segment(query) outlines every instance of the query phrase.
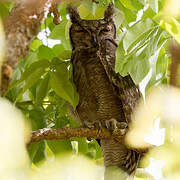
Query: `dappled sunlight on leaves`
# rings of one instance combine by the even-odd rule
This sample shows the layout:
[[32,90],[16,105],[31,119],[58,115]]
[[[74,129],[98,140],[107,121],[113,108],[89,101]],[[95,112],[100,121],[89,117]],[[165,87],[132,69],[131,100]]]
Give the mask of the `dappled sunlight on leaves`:
[[[143,141],[149,139],[153,140],[150,144],[156,145],[160,145],[164,143],[163,142],[159,143],[157,141],[163,140],[163,135],[165,132],[163,128],[159,128],[159,125],[164,128],[168,128],[174,123],[178,124],[180,119],[180,113],[179,109],[180,105],[180,90],[176,88],[170,87],[159,87],[157,88],[153,88],[148,94],[146,100],[146,102],[141,102],[136,109],[136,110],[133,116],[133,122],[130,126],[131,130],[128,135],[128,139],[127,137],[128,142],[132,142],[132,144],[136,145],[135,138],[134,139],[133,136],[137,137],[138,141],[142,145],[149,146]],[[147,138],[150,137],[152,138]]]
[[[175,179],[171,177],[173,177],[175,173],[180,179],[179,169],[180,161],[179,157],[180,141],[180,113],[179,109],[180,105],[180,89],[172,87],[166,87],[162,86],[162,87],[153,88],[148,94],[146,99],[146,103],[142,102],[138,105],[134,114],[132,123],[126,139],[128,145],[134,148],[140,149],[152,147],[150,145],[159,146],[152,149],[151,148],[149,153],[146,155],[145,159],[149,159],[154,158],[154,165],[156,164],[155,161],[158,160],[162,167],[158,170],[162,169],[164,176],[170,179]],[[146,168],[153,172],[152,163]]]
[[29,163],[28,156],[26,150],[25,142],[27,142],[30,134],[28,129],[29,129],[23,118],[22,114],[11,104],[8,101],[1,98],[0,101],[0,124],[1,122],[0,131],[0,163],[1,161],[0,170],[0,177],[5,179],[17,177],[17,179],[25,179],[22,177],[27,176],[28,164]]
[[166,16],[180,17],[180,1],[178,0],[165,0],[163,11],[165,15],[166,13]]
[[[29,52],[27,56],[20,60],[14,72],[12,83],[6,97],[12,101],[22,111],[34,131],[43,128],[55,128],[79,126],[75,119],[68,114],[67,101],[75,108],[78,103],[78,94],[73,83],[73,70],[70,64],[71,50],[69,39],[69,29],[71,24],[66,9],[68,3],[72,2],[78,9],[82,18],[87,19],[98,19],[103,18],[106,6],[113,1],[107,0],[98,0],[99,4],[92,3],[92,0],[79,1],[73,0],[59,0],[60,25],[53,24],[53,17],[52,12],[48,14],[45,21],[41,26],[40,32],[31,43]],[[28,149],[29,153],[28,157],[25,145],[29,137],[30,132],[21,115],[10,103],[0,98],[0,118],[1,122],[0,133],[0,179],[26,179],[30,178],[33,180],[45,179],[90,180],[102,179],[104,172],[102,153],[101,148],[96,140],[87,141],[86,138],[76,138],[54,141],[42,141],[38,143],[31,144]],[[168,43],[171,36],[180,42],[180,0],[118,0],[114,2],[116,11],[114,19],[116,26],[119,43],[116,54],[116,71],[123,76],[130,74],[134,82],[143,84],[144,98],[148,89],[159,84],[167,84],[167,75],[170,56],[168,49]],[[151,90],[147,95],[146,102],[141,102],[136,109],[126,138],[126,142],[131,148],[144,149],[154,147],[145,157],[142,161],[143,167],[141,172],[137,176],[142,179],[149,179],[151,175],[146,174],[147,172],[153,175],[157,179],[161,179],[162,175],[168,179],[173,180],[180,179],[180,162],[179,158],[180,140],[180,90],[172,87],[158,87]],[[7,4],[10,0],[0,0],[0,16],[4,21],[13,5]],[[1,22],[0,23],[0,67],[4,54],[4,37]],[[30,168],[30,160],[34,164]]]
[[0,177],[4,179],[12,178],[15,179],[26,179],[29,177],[34,180],[36,179],[40,180],[41,179],[49,179],[51,176],[51,179],[71,179],[75,180],[76,179],[81,180],[79,179],[94,180],[99,179],[103,176],[104,168],[95,164],[95,162],[89,159],[82,156],[78,156],[70,154],[68,155],[64,154],[55,160],[52,159],[48,161],[42,162],[32,171],[29,166],[29,161],[27,153],[25,144],[29,138],[29,129],[22,116],[20,112],[11,104],[7,101],[0,98],[0,119],[1,123],[0,130],[0,159],[1,163],[0,168]]
[[176,40],[176,41],[180,43],[180,26],[179,22],[180,16],[180,1],[178,0],[165,0],[164,7],[161,12],[160,12],[158,16],[160,17],[161,21],[160,26],[169,32]]
[[64,153],[64,155],[56,159],[55,161],[51,162],[46,162],[39,167],[38,171],[33,172],[31,179],[34,180],[38,179],[37,180],[41,179],[45,180],[51,178],[51,180],[55,180],[59,179],[64,180],[70,179],[77,180],[85,180],[83,179],[90,180],[98,180],[102,177],[104,172],[104,168],[100,167],[99,167],[92,161],[82,156],[78,156],[66,155]]

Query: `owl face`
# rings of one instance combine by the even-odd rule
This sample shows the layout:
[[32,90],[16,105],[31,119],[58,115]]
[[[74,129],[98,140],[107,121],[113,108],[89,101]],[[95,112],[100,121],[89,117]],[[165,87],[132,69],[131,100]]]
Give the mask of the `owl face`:
[[80,47],[83,48],[98,48],[103,40],[110,39],[115,39],[116,33],[116,29],[112,17],[111,19],[112,14],[109,13],[107,19],[106,16],[109,6],[105,12],[105,17],[104,19],[96,20],[82,20],[79,15],[79,14],[75,8],[74,10],[71,6],[68,10],[69,12],[72,24],[70,30],[70,37],[72,48],[75,49]]

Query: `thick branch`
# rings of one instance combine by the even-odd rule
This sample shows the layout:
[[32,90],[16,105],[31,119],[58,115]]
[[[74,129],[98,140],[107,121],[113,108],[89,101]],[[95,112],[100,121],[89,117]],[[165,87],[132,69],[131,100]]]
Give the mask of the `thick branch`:
[[31,140],[30,140],[29,144],[33,143],[34,142],[38,142],[42,140],[58,140],[67,139],[75,137],[83,137],[99,139],[106,139],[113,138],[117,140],[122,142],[122,136],[123,138],[126,132],[124,129],[118,130],[120,129],[115,130],[112,134],[106,129],[105,128],[99,129],[92,129],[81,127],[63,127],[65,128],[60,128],[54,129],[46,128],[35,131],[32,132]]

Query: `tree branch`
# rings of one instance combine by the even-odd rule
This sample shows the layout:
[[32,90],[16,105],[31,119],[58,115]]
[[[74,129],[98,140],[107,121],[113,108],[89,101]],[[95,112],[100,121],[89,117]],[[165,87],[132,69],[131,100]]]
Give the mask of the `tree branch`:
[[56,129],[46,128],[37,130],[32,132],[30,142],[27,144],[29,145],[32,143],[41,141],[42,140],[58,140],[67,139],[75,137],[83,137],[99,139],[108,139],[112,138],[122,142],[122,140],[126,132],[126,130],[122,129],[115,129],[112,134],[105,128],[97,129],[98,128],[92,129],[91,129],[83,127],[66,127],[62,128],[58,128]]

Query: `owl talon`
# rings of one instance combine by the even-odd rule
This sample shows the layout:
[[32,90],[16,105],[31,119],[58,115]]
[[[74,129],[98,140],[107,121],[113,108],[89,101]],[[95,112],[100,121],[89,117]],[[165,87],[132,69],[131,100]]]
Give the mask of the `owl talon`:
[[102,134],[101,133],[101,130],[102,126],[101,122],[95,122],[94,125],[94,127],[98,129],[98,135]]
[[[89,122],[91,123],[87,122],[84,122],[84,127],[86,127],[90,129],[92,129],[97,128],[98,130],[98,135],[101,134],[101,129],[102,125],[101,122],[97,122],[93,123]],[[93,139],[91,138],[87,138],[87,140],[91,141]]]
[[115,131],[119,132],[120,135],[125,135],[127,131],[128,125],[126,122],[119,122],[115,119],[111,118],[113,119],[108,120],[105,122],[106,128],[110,130],[111,132],[115,132]]
[[90,123],[84,123],[83,126],[89,128],[89,129],[93,129],[94,128],[94,124]]
[[112,117],[112,119],[105,121],[106,128],[110,130],[111,131],[115,131],[113,130],[117,129],[117,124],[118,123],[115,118],[114,120]]
[[119,129],[127,129],[128,128],[128,124],[125,122],[118,122],[117,124]]

